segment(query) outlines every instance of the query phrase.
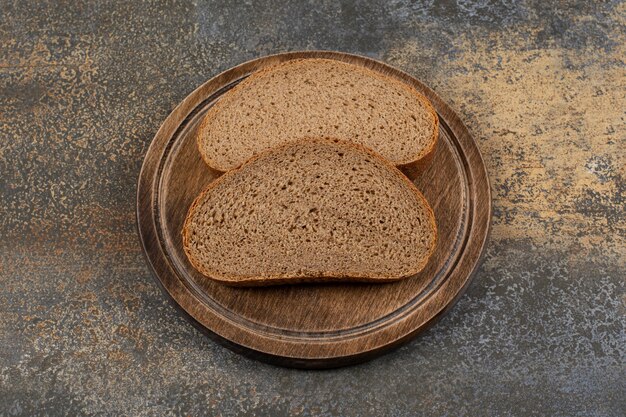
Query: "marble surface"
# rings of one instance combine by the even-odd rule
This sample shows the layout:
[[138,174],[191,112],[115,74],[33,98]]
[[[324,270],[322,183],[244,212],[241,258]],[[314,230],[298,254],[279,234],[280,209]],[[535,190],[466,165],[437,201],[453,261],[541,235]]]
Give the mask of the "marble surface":
[[[623,416],[626,412],[626,221],[625,208],[626,144],[625,101],[626,3],[622,1],[512,1],[508,0],[406,1],[185,1],[107,2],[0,1],[0,412],[0,416],[54,415],[461,416]],[[155,283],[142,256],[135,225],[135,190],[142,158],[159,125],[176,104],[207,78],[245,60],[276,52],[306,49],[331,49],[371,56],[403,69],[432,87],[457,111],[479,143],[491,177],[494,200],[493,229],[485,260],[468,292],[439,324],[398,350],[366,364],[335,370],[310,372],[275,367],[244,358],[208,340],[175,312]]]

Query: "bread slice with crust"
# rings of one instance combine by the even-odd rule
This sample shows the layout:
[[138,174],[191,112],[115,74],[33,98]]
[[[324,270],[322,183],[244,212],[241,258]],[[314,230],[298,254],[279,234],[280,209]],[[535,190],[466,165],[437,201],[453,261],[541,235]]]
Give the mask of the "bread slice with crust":
[[403,174],[386,160],[362,146],[339,140],[317,139],[302,139],[259,154],[237,169],[227,172],[209,185],[197,198],[190,208],[182,231],[184,250],[192,265],[206,277],[231,285],[265,285],[302,282],[324,282],[341,280],[387,282],[414,275],[423,269],[434,249],[437,237],[435,218],[425,198]]
[[351,141],[370,148],[399,167],[412,168],[434,151],[438,136],[438,117],[429,100],[417,91],[399,80],[367,68],[336,60],[315,58],[293,60],[263,69],[253,74],[222,96],[208,112],[198,129],[197,140],[200,153],[209,166],[219,171],[231,170],[258,153],[281,144],[306,137],[328,137]]

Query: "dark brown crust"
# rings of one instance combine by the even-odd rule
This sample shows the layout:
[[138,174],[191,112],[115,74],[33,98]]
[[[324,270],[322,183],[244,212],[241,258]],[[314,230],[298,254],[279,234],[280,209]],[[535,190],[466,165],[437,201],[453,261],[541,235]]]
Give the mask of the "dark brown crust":
[[[338,139],[322,138],[302,138],[262,152],[254,156],[238,167],[226,173],[209,184],[194,201],[190,207],[185,220],[182,231],[184,251],[192,266],[208,278],[232,286],[260,286],[290,283],[347,281],[366,282],[392,282],[415,275],[426,266],[430,257],[434,251],[438,239],[437,228],[433,211],[425,198],[412,182],[398,169],[386,159],[364,146],[353,142]],[[375,276],[371,274],[351,273],[338,274],[331,271],[324,271],[316,275],[273,274],[262,278],[256,277],[246,277],[225,275],[217,271],[211,271],[205,268],[191,256],[189,249],[189,225],[194,211],[205,195],[223,181],[231,176],[235,175],[245,167],[260,158],[288,147],[295,146],[305,141],[312,142],[319,142],[336,146],[342,146],[351,147],[358,151],[361,151],[376,159],[393,172],[397,178],[411,189],[418,200],[422,201],[428,212],[434,234],[434,238],[422,263],[409,273],[402,276],[391,276],[385,277]]]
[[420,159],[411,163],[398,166],[399,169],[411,180],[413,180],[421,173],[431,164],[435,154],[438,145],[438,141],[436,141],[426,154]]
[[[439,118],[431,102],[423,95],[412,87],[397,79],[383,74],[377,71],[338,60],[327,58],[298,58],[263,68],[254,73],[223,95],[220,100],[211,107],[200,124],[197,130],[196,143],[201,156],[207,165],[213,169],[220,172],[225,172],[229,170],[228,168],[220,167],[203,152],[201,141],[202,133],[212,123],[213,117],[226,103],[234,99],[236,93],[243,89],[248,85],[264,74],[285,66],[291,66],[303,63],[306,61],[330,61],[351,66],[356,71],[362,72],[398,86],[413,95],[424,104],[433,118],[433,136],[430,142],[430,147],[423,151],[416,154],[415,158],[405,161],[400,161],[396,164],[399,168],[404,167],[408,167],[410,172],[417,168],[426,166],[430,160],[438,141],[439,131]],[[423,159],[427,159],[422,163],[419,162]]]

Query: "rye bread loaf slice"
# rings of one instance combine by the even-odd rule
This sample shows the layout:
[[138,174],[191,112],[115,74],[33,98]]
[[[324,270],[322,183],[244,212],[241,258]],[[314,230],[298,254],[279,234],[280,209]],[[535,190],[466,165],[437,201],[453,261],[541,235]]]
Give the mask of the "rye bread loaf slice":
[[435,246],[437,232],[433,213],[424,197],[402,173],[387,161],[364,147],[350,142],[322,139],[304,139],[261,153],[238,168],[226,173],[213,182],[196,199],[189,210],[182,233],[184,249],[192,265],[206,277],[232,285],[265,285],[285,283],[346,280],[384,282],[396,280],[416,274],[425,266]]
[[312,136],[343,139],[361,144],[375,151],[396,165],[410,169],[433,152],[438,136],[438,117],[429,100],[413,88],[398,80],[367,68],[331,59],[300,59],[286,62],[260,70],[223,95],[209,111],[199,127],[197,138],[199,150],[207,164],[218,171],[227,171],[240,165],[255,154],[286,142]]

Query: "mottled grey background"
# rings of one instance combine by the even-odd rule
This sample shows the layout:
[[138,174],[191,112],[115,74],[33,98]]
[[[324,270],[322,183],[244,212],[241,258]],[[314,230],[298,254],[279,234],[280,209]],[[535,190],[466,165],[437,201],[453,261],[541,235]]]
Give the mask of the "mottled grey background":
[[[353,1],[241,2],[0,1],[0,415],[132,415],[481,416],[485,415],[624,416],[626,408],[625,274],[626,270],[625,170],[626,4],[622,1]],[[366,364],[332,371],[308,372],[278,368],[241,357],[205,338],[174,311],[153,281],[142,256],[135,229],[135,189],[142,158],[159,125],[178,102],[209,77],[240,62],[269,53],[302,49],[330,49],[368,55],[406,70],[432,87],[458,112],[478,140],[490,173],[494,195],[493,231],[486,258],[471,287],[452,312],[428,332],[397,351]]]

